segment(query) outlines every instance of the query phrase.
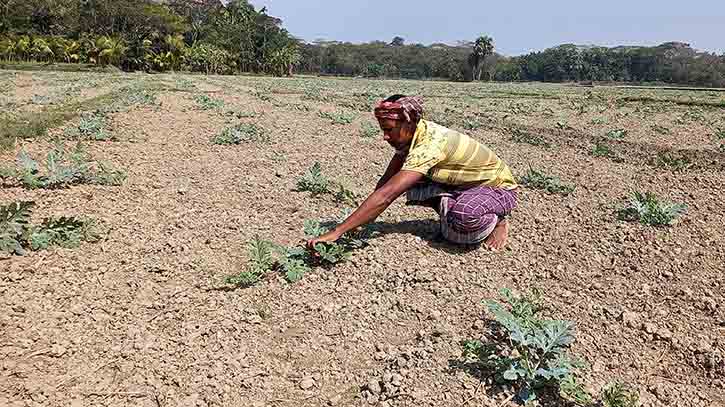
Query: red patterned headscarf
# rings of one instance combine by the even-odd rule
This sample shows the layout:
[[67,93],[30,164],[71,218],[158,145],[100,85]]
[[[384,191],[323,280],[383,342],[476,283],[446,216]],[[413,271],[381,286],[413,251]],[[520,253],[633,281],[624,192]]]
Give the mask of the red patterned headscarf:
[[379,102],[375,108],[374,113],[377,118],[384,119],[389,119],[417,123],[422,116],[423,111],[422,104],[422,98],[419,96],[412,96],[408,97],[403,97],[391,102],[384,100]]

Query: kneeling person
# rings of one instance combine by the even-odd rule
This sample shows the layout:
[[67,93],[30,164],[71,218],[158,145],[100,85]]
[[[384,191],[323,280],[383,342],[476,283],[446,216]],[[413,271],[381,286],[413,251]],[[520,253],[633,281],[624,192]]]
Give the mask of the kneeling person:
[[509,227],[506,218],[517,205],[517,184],[508,166],[490,149],[468,136],[422,118],[423,111],[420,98],[394,95],[378,103],[375,110],[375,115],[384,134],[384,139],[395,149],[395,153],[374,191],[345,221],[328,233],[308,242],[310,246],[320,242],[331,242],[340,238],[343,234],[375,219],[400,195],[407,193],[408,204],[428,206],[436,210],[440,217],[442,236],[451,242],[461,244],[477,244],[483,242],[495,251],[503,248],[507,240]]

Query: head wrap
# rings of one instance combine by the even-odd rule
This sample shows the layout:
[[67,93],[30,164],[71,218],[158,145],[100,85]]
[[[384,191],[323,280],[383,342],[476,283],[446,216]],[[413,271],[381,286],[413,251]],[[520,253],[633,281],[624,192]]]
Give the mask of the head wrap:
[[423,112],[422,103],[422,98],[419,96],[411,96],[397,99],[396,101],[390,102],[384,100],[379,102],[375,108],[374,113],[377,118],[397,120],[416,123],[420,120]]

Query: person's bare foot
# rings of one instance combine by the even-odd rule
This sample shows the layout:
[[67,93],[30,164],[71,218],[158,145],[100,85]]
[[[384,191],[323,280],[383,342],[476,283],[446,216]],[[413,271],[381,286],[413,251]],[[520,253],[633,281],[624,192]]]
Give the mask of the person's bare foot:
[[509,229],[508,220],[504,219],[499,221],[489,236],[485,239],[484,244],[490,249],[494,251],[498,251],[504,248],[507,242]]

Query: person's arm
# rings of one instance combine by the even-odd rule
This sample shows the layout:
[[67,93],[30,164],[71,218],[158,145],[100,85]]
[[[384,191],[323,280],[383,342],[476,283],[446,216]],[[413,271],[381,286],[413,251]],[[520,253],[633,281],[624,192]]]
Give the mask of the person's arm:
[[394,175],[381,187],[372,193],[361,205],[358,209],[354,212],[342,223],[333,230],[315,239],[308,241],[308,246],[313,248],[316,243],[325,242],[334,242],[347,232],[372,221],[378,217],[384,210],[402,194],[408,190],[424,178],[423,174],[417,172],[416,171],[399,171]]
[[397,151],[389,163],[387,168],[383,175],[382,175],[375,188],[376,191],[381,188],[396,174],[400,171],[404,164],[406,156],[405,154],[398,154]]

